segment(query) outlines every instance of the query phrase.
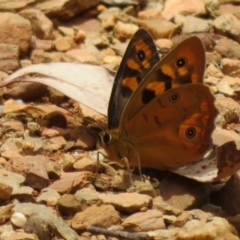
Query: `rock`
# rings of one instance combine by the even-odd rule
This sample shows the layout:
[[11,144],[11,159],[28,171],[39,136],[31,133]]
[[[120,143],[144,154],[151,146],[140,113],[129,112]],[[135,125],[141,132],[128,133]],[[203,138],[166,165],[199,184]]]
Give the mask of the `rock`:
[[234,94],[234,91],[226,81],[220,81],[216,86],[219,92],[227,96],[232,96],[233,98]]
[[24,10],[20,12],[20,15],[25,18],[29,20],[31,23],[33,31],[37,38],[42,39],[49,40],[53,39],[53,24],[40,10],[36,9],[24,9]]
[[86,33],[93,32],[100,32],[101,30],[101,22],[99,20],[95,19],[80,19],[82,20],[78,20],[75,24],[75,27],[80,30]]
[[[9,205],[1,206],[0,209],[0,224],[4,224],[6,222],[10,219],[12,213],[11,212],[11,211],[14,206],[14,204],[7,204]],[[0,232],[2,232],[1,229]]]
[[[190,16],[186,16],[184,20],[183,25],[182,33],[187,34],[199,32],[201,33],[204,32],[208,32],[209,28],[209,24],[207,20],[204,20],[196,17]],[[174,23],[178,24],[180,23],[176,22]]]
[[167,0],[165,3],[165,7],[163,12],[161,13],[163,17],[169,20],[170,19],[177,13],[187,15],[194,15],[194,16],[198,15],[202,15],[206,13],[205,7],[204,5],[204,1],[201,0],[197,2],[193,1],[189,1],[185,0],[184,1],[176,0]]
[[222,71],[221,73],[220,69],[217,68],[214,64],[210,64],[207,68],[206,70],[206,74],[209,76],[218,78],[222,78],[223,76]]
[[221,81],[226,82],[228,83],[233,90],[238,90],[240,85],[240,78],[238,77],[236,77],[224,76]]
[[96,57],[90,53],[85,49],[73,49],[68,51],[67,50],[66,54],[74,59],[79,62],[84,63],[99,64],[99,63]]
[[109,205],[102,205],[100,206],[91,206],[82,212],[77,213],[73,218],[72,221],[72,228],[76,230],[85,230],[89,226],[97,226],[103,228],[107,228],[112,226],[113,225],[120,224],[121,219],[118,213],[114,208],[113,206]]
[[46,168],[47,172],[50,179],[59,179],[61,175],[61,168],[60,164],[56,163],[58,162],[53,161],[49,161],[48,163],[47,161]]
[[27,127],[29,132],[29,136],[34,137],[32,136],[37,136],[37,137],[41,136],[41,127],[37,124],[39,123],[33,122],[29,122],[27,125]]
[[211,13],[215,11],[219,10],[220,4],[218,0],[205,0],[204,3],[205,3],[205,7],[207,11],[207,12]]
[[210,220],[194,220],[188,221],[181,229],[180,228],[176,237],[180,240],[195,239],[215,239],[224,240],[226,239],[231,240],[235,240],[239,239],[238,236],[236,229],[225,220],[225,219],[217,217],[214,217]]
[[24,130],[24,126],[22,122],[21,121],[13,120],[7,120],[3,122],[0,125],[3,129],[4,133],[13,132],[23,132]]
[[32,101],[36,100],[40,98],[47,93],[47,89],[45,85],[39,83],[23,82],[22,82],[17,85],[16,85],[11,88],[5,93],[3,95],[4,98],[7,99],[11,98],[16,99],[21,99],[24,101]]
[[[154,39],[163,38],[171,38],[176,35],[179,35],[181,32],[181,25],[178,25],[173,23],[169,21],[167,21],[161,18],[159,18],[155,19],[139,20],[138,25],[139,23],[139,26],[147,29],[152,35]],[[161,28],[158,27],[161,26]]]
[[[48,139],[45,149],[50,152],[56,151],[61,149],[64,148],[65,144],[66,146],[66,140],[61,136],[57,136],[59,137],[55,137]],[[62,116],[64,116],[63,114]],[[49,125],[48,127],[50,127]],[[65,121],[65,118],[64,119]]]
[[26,184],[33,188],[33,189],[40,190],[47,187],[49,184],[49,180],[45,165],[43,164],[45,163],[38,162],[30,167],[26,174],[25,184]]
[[161,49],[165,49],[169,50],[174,47],[174,44],[171,40],[167,39],[160,39],[156,40],[156,45]]
[[121,9],[117,7],[111,7],[107,9],[106,10],[101,12],[98,16],[98,18],[101,22],[102,23],[102,27],[107,30],[113,28],[114,28],[115,24],[116,24],[117,20],[115,16],[115,14],[116,14],[120,13]]
[[229,3],[230,4],[220,4],[219,8],[216,12],[218,15],[219,16],[226,14],[231,14],[229,13],[236,15],[234,16],[238,16],[240,11],[240,7],[237,5]]
[[33,234],[31,234],[20,232],[15,232],[11,233],[7,238],[4,239],[7,240],[39,240],[37,236]]
[[49,17],[52,18],[57,18],[61,20],[67,20],[74,17],[75,16],[97,5],[99,1],[95,0],[87,1],[83,1],[77,2],[73,0],[62,0],[64,1],[44,2],[40,2],[36,1],[36,3],[31,6],[35,9],[39,9]]
[[20,173],[24,173],[24,174],[29,170],[31,166],[44,163],[46,165],[48,161],[50,161],[48,157],[43,155],[36,155],[34,156],[27,156],[15,157],[10,160],[11,166],[12,164],[12,169],[16,172]]
[[171,206],[180,210],[183,210],[196,208],[207,202],[208,202],[210,194],[210,185],[207,183],[202,183],[173,174],[171,175],[170,175],[162,181],[161,180],[160,186],[160,190],[161,196],[167,204],[171,205]]
[[2,225],[0,228],[1,233],[0,236],[2,239],[7,239],[7,237],[9,237],[13,232],[14,234],[14,232],[13,228],[11,224],[7,224],[9,225]]
[[[133,184],[128,188],[124,189],[127,190],[129,192],[136,192],[140,194],[144,194],[149,196],[151,197],[155,197],[157,193],[156,194],[156,189],[154,189],[154,187],[152,183],[147,179],[142,180],[140,176],[138,176],[132,175]],[[119,189],[119,185],[115,185],[113,182],[112,187],[118,189],[122,190],[121,189],[121,185]],[[132,181],[129,178],[130,182]],[[125,181],[125,180],[126,179],[122,180]],[[129,177],[128,175],[127,177]]]
[[139,12],[138,17],[140,19],[154,19],[160,17],[161,17],[161,10],[159,9],[149,9]]
[[88,157],[85,157],[79,160],[74,163],[73,168],[77,171],[89,171],[93,173],[96,173],[98,166],[97,161],[95,160],[93,160]]
[[33,194],[34,196],[34,192],[33,188],[32,188],[28,186],[22,186],[18,188],[13,190],[11,198],[14,199],[16,199],[21,202],[34,202],[35,200]]
[[153,209],[155,209],[159,210],[164,214],[168,215],[172,215],[176,216],[180,215],[181,211],[178,209],[173,207],[165,202],[164,201],[161,196],[160,196],[153,198]]
[[152,202],[152,198],[149,196],[141,194],[135,193],[121,193],[117,194],[111,193],[106,194],[102,193],[98,195],[98,199],[104,203],[105,204],[110,204],[115,207],[116,210],[123,212],[132,213],[140,210],[141,208],[150,206]]
[[[10,72],[17,70],[20,66],[19,59],[19,46],[12,44],[0,43],[0,69],[1,71]],[[1,40],[1,36],[0,38],[0,42],[4,42]],[[1,26],[1,22],[0,24]],[[1,33],[1,29],[0,31]]]
[[26,19],[17,14],[8,12],[1,12],[0,19],[0,43],[11,44],[17,45],[19,47],[21,56],[23,56],[27,54],[30,45],[32,33],[30,21]]
[[25,224],[27,220],[27,219],[24,215],[24,214],[17,212],[16,212],[12,214],[11,219],[10,219],[12,224],[17,227],[22,228],[24,228]]
[[24,182],[25,178],[22,175],[8,171],[4,169],[1,169],[0,167],[0,183],[10,186],[14,190],[20,187],[20,185]]
[[[73,170],[73,166],[76,161],[74,157],[72,155],[68,154],[64,154],[63,157],[63,169],[65,172],[69,172],[69,171]],[[75,141],[74,144],[75,146]],[[66,146],[65,147],[66,149]]]
[[94,45],[95,46],[99,48],[104,48],[109,47],[110,44],[106,34],[98,33],[92,32],[94,33],[88,33],[87,36],[86,42],[87,42]]
[[110,55],[106,56],[103,58],[103,63],[105,64],[109,64],[111,65],[113,69],[118,69],[116,68],[120,65],[121,61],[121,58],[118,56],[108,56]]
[[56,190],[49,188],[44,188],[46,189],[42,189],[39,195],[36,199],[36,202],[42,204],[47,204],[48,206],[48,202],[56,202],[56,204],[61,196]]
[[[216,63],[217,65],[221,65],[221,61],[222,59],[220,54],[216,52],[206,52],[206,63],[207,65]],[[221,69],[222,71],[222,68]]]
[[214,51],[218,52],[223,58],[236,59],[240,59],[240,44],[237,42],[227,38],[223,38],[218,41],[214,48]]
[[147,210],[149,211],[137,213],[133,214],[125,219],[121,225],[124,227],[124,230],[132,232],[144,232],[156,230],[161,229],[165,229],[165,225],[163,219],[163,215],[160,211],[156,210]]
[[204,83],[206,83],[208,85],[213,86],[217,85],[220,80],[219,78],[215,77],[213,77],[209,76],[209,77],[204,79]]
[[174,224],[177,218],[176,216],[166,215],[164,215],[163,218],[163,220],[166,225],[166,226],[170,226]]
[[33,233],[37,236],[39,240],[51,240],[52,238],[48,223],[41,218],[37,213],[33,213],[27,220],[25,225],[24,230],[27,233]]
[[217,98],[215,104],[220,113],[220,115],[224,117],[224,119],[225,123],[223,121],[222,124],[223,124],[234,122],[238,122],[238,120],[240,112],[240,107],[238,103],[231,98]]
[[[43,205],[30,203],[20,203],[15,205],[13,209],[13,213],[16,212],[20,212],[24,214],[25,215],[30,216],[34,214],[38,215],[38,217],[42,219],[42,221],[46,222],[49,227],[50,228],[52,233],[56,234],[64,239],[69,240],[75,239],[78,237],[77,236],[76,232],[71,229],[61,218],[57,216],[54,210],[50,208]],[[37,229],[42,230],[39,228],[35,228],[37,231]],[[28,223],[27,221],[25,227],[26,227]]]
[[152,231],[151,231],[147,233],[150,238],[157,239],[176,239],[177,232],[180,230],[177,228],[173,228],[175,229],[163,229]]
[[239,192],[240,184],[240,172],[238,171],[237,173],[233,175],[223,188],[218,192],[215,194],[214,201],[215,199],[214,203],[219,206],[221,206],[222,209],[228,213],[228,215],[233,216],[239,214],[240,214],[240,199],[236,193],[238,190]]
[[43,52],[45,51],[38,49],[32,50],[30,58],[33,64],[35,64],[45,62],[59,62],[63,61],[63,57],[62,53],[56,52]]
[[27,59],[24,59],[20,60],[20,67],[22,68],[30,65],[33,63],[29,60]]
[[66,36],[59,36],[54,42],[54,46],[56,50],[61,52],[65,52],[71,49],[74,45],[73,38],[68,36],[64,37]]
[[239,24],[240,26],[240,21],[237,17],[232,14],[228,13],[230,14],[224,14],[216,18],[212,23],[212,25],[216,33],[218,33],[222,34],[226,36],[229,36],[236,40],[238,42],[240,42],[239,32],[240,30]]
[[46,40],[36,39],[32,39],[31,43],[31,47],[32,51],[34,49],[38,49],[46,51],[50,51],[53,50],[54,45],[52,40]]
[[44,128],[41,135],[46,138],[50,138],[58,136],[60,134],[58,130],[56,129],[52,129]]
[[98,175],[100,174],[96,175],[96,178],[93,183],[96,188],[101,190],[104,191],[108,191],[111,187],[111,179],[107,176],[104,174],[102,174]]
[[223,73],[234,77],[234,76],[236,77],[240,77],[240,69],[239,71],[240,65],[240,60],[235,60],[224,58],[223,60],[222,58],[221,64],[221,68]]
[[[96,190],[89,188],[85,188],[78,190],[74,195],[77,200],[77,201],[82,203],[82,207],[85,209],[88,205],[89,206],[96,204],[98,201],[98,194],[99,194]],[[84,205],[85,203],[85,207]]]
[[[51,111],[43,116],[41,123],[41,126],[49,128],[56,127],[63,128],[67,128],[67,120],[65,116],[62,112],[58,111]],[[55,148],[48,145],[54,144],[53,145],[54,146],[58,149],[54,149],[57,150],[65,145],[66,143],[65,139],[61,136],[55,136],[57,137],[53,137],[47,141],[51,142],[45,147],[51,150],[55,150],[53,149]]]
[[91,173],[87,172],[72,172],[70,173],[63,173],[61,174],[61,178],[50,185],[49,187],[55,190],[59,193],[61,194],[73,192],[77,189],[82,188],[88,184],[90,183],[90,177]]
[[0,2],[0,8],[1,10],[16,11],[20,9],[26,8],[27,7],[33,3],[37,1],[35,0],[25,0],[21,1],[12,1],[10,5],[9,2],[1,1]]
[[64,215],[70,215],[74,214],[83,210],[80,202],[76,199],[74,195],[69,194],[65,194],[59,198],[58,204],[58,208],[60,212]]
[[74,29],[70,27],[62,26],[58,26],[58,29],[63,36],[74,37]]
[[118,7],[110,7],[108,8],[107,8],[104,10],[97,16],[99,20],[103,23],[105,21],[106,21],[113,16],[114,18],[114,15],[120,13],[121,11],[122,10]]
[[114,37],[120,40],[120,41],[124,41],[131,38],[133,35],[138,29],[138,27],[136,25],[128,23],[123,23],[119,21],[115,24],[115,26],[113,30]]
[[79,29],[75,35],[74,39],[75,43],[79,43],[84,41],[86,38],[86,33],[84,31],[80,30]]

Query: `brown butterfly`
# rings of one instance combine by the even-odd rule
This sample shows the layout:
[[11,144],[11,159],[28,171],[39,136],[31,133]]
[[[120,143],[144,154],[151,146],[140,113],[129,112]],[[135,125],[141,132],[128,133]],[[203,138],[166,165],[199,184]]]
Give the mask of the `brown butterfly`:
[[208,87],[203,84],[203,76],[205,68],[205,49],[200,39],[194,36],[188,38],[183,41],[172,50],[161,60],[160,59],[155,43],[149,32],[144,29],[139,29],[131,39],[116,76],[114,82],[108,110],[108,129],[100,133],[98,143],[101,152],[111,160],[123,165],[127,162],[132,166],[143,166],[162,170],[177,167],[198,161],[209,148],[212,144],[211,135],[215,125],[214,120],[218,112],[214,105],[214,97],[211,93]]

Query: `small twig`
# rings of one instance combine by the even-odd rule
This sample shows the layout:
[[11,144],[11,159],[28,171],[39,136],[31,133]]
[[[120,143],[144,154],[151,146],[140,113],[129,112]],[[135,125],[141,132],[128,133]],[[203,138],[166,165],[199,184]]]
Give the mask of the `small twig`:
[[97,227],[91,226],[87,228],[88,231],[92,233],[102,234],[105,235],[119,238],[123,239],[134,240],[149,240],[150,238],[147,234],[143,233],[133,233],[121,231],[113,230],[109,230]]

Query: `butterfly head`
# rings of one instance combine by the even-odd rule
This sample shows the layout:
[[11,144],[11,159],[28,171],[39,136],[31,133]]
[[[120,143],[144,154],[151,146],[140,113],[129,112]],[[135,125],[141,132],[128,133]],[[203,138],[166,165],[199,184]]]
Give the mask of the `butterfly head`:
[[99,135],[97,143],[97,149],[105,156],[112,161],[116,162],[117,163],[122,166],[125,166],[123,159],[128,159],[130,162],[131,160],[135,154],[136,151],[132,144],[119,136],[119,132],[116,128],[116,130],[108,130],[102,131]]

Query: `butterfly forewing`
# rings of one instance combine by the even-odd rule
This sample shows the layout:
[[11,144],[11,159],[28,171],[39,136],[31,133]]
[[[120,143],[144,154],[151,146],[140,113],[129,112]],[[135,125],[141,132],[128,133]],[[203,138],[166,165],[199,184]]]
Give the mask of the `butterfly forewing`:
[[119,128],[120,119],[124,108],[126,104],[131,97],[133,93],[141,82],[156,63],[158,63],[160,59],[156,46],[152,37],[145,29],[139,29],[132,38],[128,46],[124,56],[117,72],[114,82],[108,108],[108,129],[112,129]]
[[157,64],[153,68],[147,75],[134,93],[126,106],[122,115],[122,119],[123,121],[120,125],[120,132],[124,131],[124,127],[129,120],[143,107],[146,105],[157,96],[168,90],[178,87],[185,84],[194,83],[203,83],[203,76],[205,68],[205,52],[204,47],[200,39],[194,36],[185,40],[178,45],[172,50]]

